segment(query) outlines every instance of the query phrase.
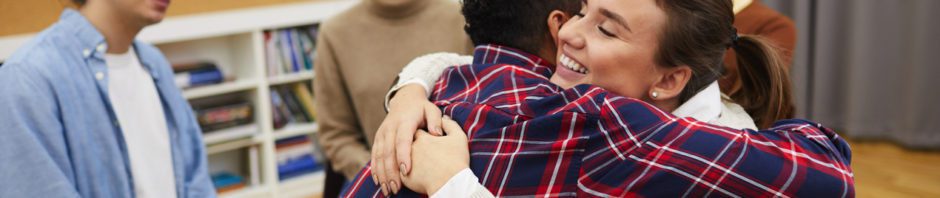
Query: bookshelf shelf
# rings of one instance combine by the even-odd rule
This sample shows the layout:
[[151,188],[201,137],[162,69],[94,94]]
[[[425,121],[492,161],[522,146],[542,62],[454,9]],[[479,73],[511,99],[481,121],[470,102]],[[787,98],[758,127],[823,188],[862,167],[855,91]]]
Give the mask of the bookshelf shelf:
[[189,89],[183,90],[183,96],[187,99],[195,99],[225,94],[230,93],[255,89],[260,82],[256,80],[237,80],[232,82],[227,82],[215,85],[211,85],[196,87]]
[[298,82],[304,81],[308,81],[313,80],[314,76],[315,76],[313,72],[311,71],[307,71],[305,72],[301,72],[297,73],[278,76],[274,76],[268,77],[268,84],[273,86],[274,85],[280,85]]
[[231,128],[215,131],[208,132],[204,132],[203,140],[206,145],[211,145],[228,141],[247,138],[252,137],[256,134],[259,134],[261,130],[256,124],[248,124],[250,125],[239,126]]
[[300,135],[311,134],[316,133],[319,127],[317,123],[304,123],[302,124],[290,124],[281,129],[277,130],[273,132],[275,140],[279,140],[296,136]]
[[228,198],[241,198],[264,197],[270,197],[272,189],[268,187],[250,187],[238,190],[219,194],[219,197]]
[[225,142],[207,146],[206,154],[211,155],[216,154],[236,149],[248,147],[254,145],[261,143],[261,142],[256,141],[252,138],[243,138],[245,139],[240,139],[232,141]]
[[303,195],[314,194],[322,194],[322,188],[314,188],[310,186],[320,186],[324,185],[323,181],[324,181],[325,174],[323,170],[283,181],[281,183],[279,186],[279,190],[283,192],[280,194],[284,197],[299,197]]

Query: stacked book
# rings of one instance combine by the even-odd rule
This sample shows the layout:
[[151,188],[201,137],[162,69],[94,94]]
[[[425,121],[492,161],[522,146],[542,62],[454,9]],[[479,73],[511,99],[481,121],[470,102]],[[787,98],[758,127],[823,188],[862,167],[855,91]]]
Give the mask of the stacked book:
[[277,162],[278,174],[280,180],[285,180],[321,170],[322,166],[318,162],[315,156],[315,147],[308,135],[303,135],[277,141],[276,144]]
[[310,87],[305,83],[297,83],[295,84],[274,87],[270,90],[272,106],[273,122],[274,128],[278,129],[292,123],[310,123],[315,121],[313,98]]
[[229,172],[223,172],[211,175],[211,179],[215,187],[218,194],[223,194],[221,193],[229,192],[245,188],[246,184],[243,177]]
[[251,103],[238,95],[233,95],[229,94],[191,101],[198,122],[205,135],[206,133],[205,142],[216,142],[216,140],[228,140],[248,136],[257,132],[258,128],[253,122],[254,118],[253,108]]
[[172,66],[174,70],[175,81],[178,87],[182,89],[199,86],[217,84],[223,82],[225,78],[221,70],[217,66],[217,65],[211,62],[198,62],[194,63],[176,64]]
[[317,26],[303,27],[265,31],[264,37],[267,72],[269,76],[274,76],[308,71],[312,71],[316,44]]

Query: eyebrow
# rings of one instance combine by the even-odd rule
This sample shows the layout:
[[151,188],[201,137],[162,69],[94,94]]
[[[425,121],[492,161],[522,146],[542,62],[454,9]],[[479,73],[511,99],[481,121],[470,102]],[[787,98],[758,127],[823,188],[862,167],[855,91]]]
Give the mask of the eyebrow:
[[604,8],[600,8],[600,13],[604,16],[608,18],[612,19],[617,23],[624,27],[627,31],[632,32],[632,30],[624,18],[620,15],[618,15]]

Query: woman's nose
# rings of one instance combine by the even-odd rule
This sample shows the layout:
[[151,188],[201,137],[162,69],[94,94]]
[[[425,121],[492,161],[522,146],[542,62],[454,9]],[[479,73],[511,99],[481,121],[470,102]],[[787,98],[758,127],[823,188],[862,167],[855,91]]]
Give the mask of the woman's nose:
[[561,41],[561,47],[571,48],[575,48],[579,49],[584,47],[585,43],[585,39],[584,39],[582,31],[583,27],[583,19],[572,19],[567,25],[563,26],[559,32],[559,38]]

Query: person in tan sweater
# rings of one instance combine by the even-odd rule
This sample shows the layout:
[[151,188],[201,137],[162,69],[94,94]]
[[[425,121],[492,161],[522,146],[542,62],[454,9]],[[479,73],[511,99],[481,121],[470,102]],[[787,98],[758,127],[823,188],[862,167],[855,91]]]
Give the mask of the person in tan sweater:
[[358,4],[326,21],[322,25],[317,39],[318,49],[315,56],[315,72],[317,76],[314,81],[315,103],[320,128],[318,140],[333,170],[351,179],[370,159],[370,150],[375,134],[385,115],[383,108],[384,95],[398,73],[406,63],[420,55],[442,51],[469,54],[473,46],[463,29],[465,22],[455,1],[444,0],[363,0]]

